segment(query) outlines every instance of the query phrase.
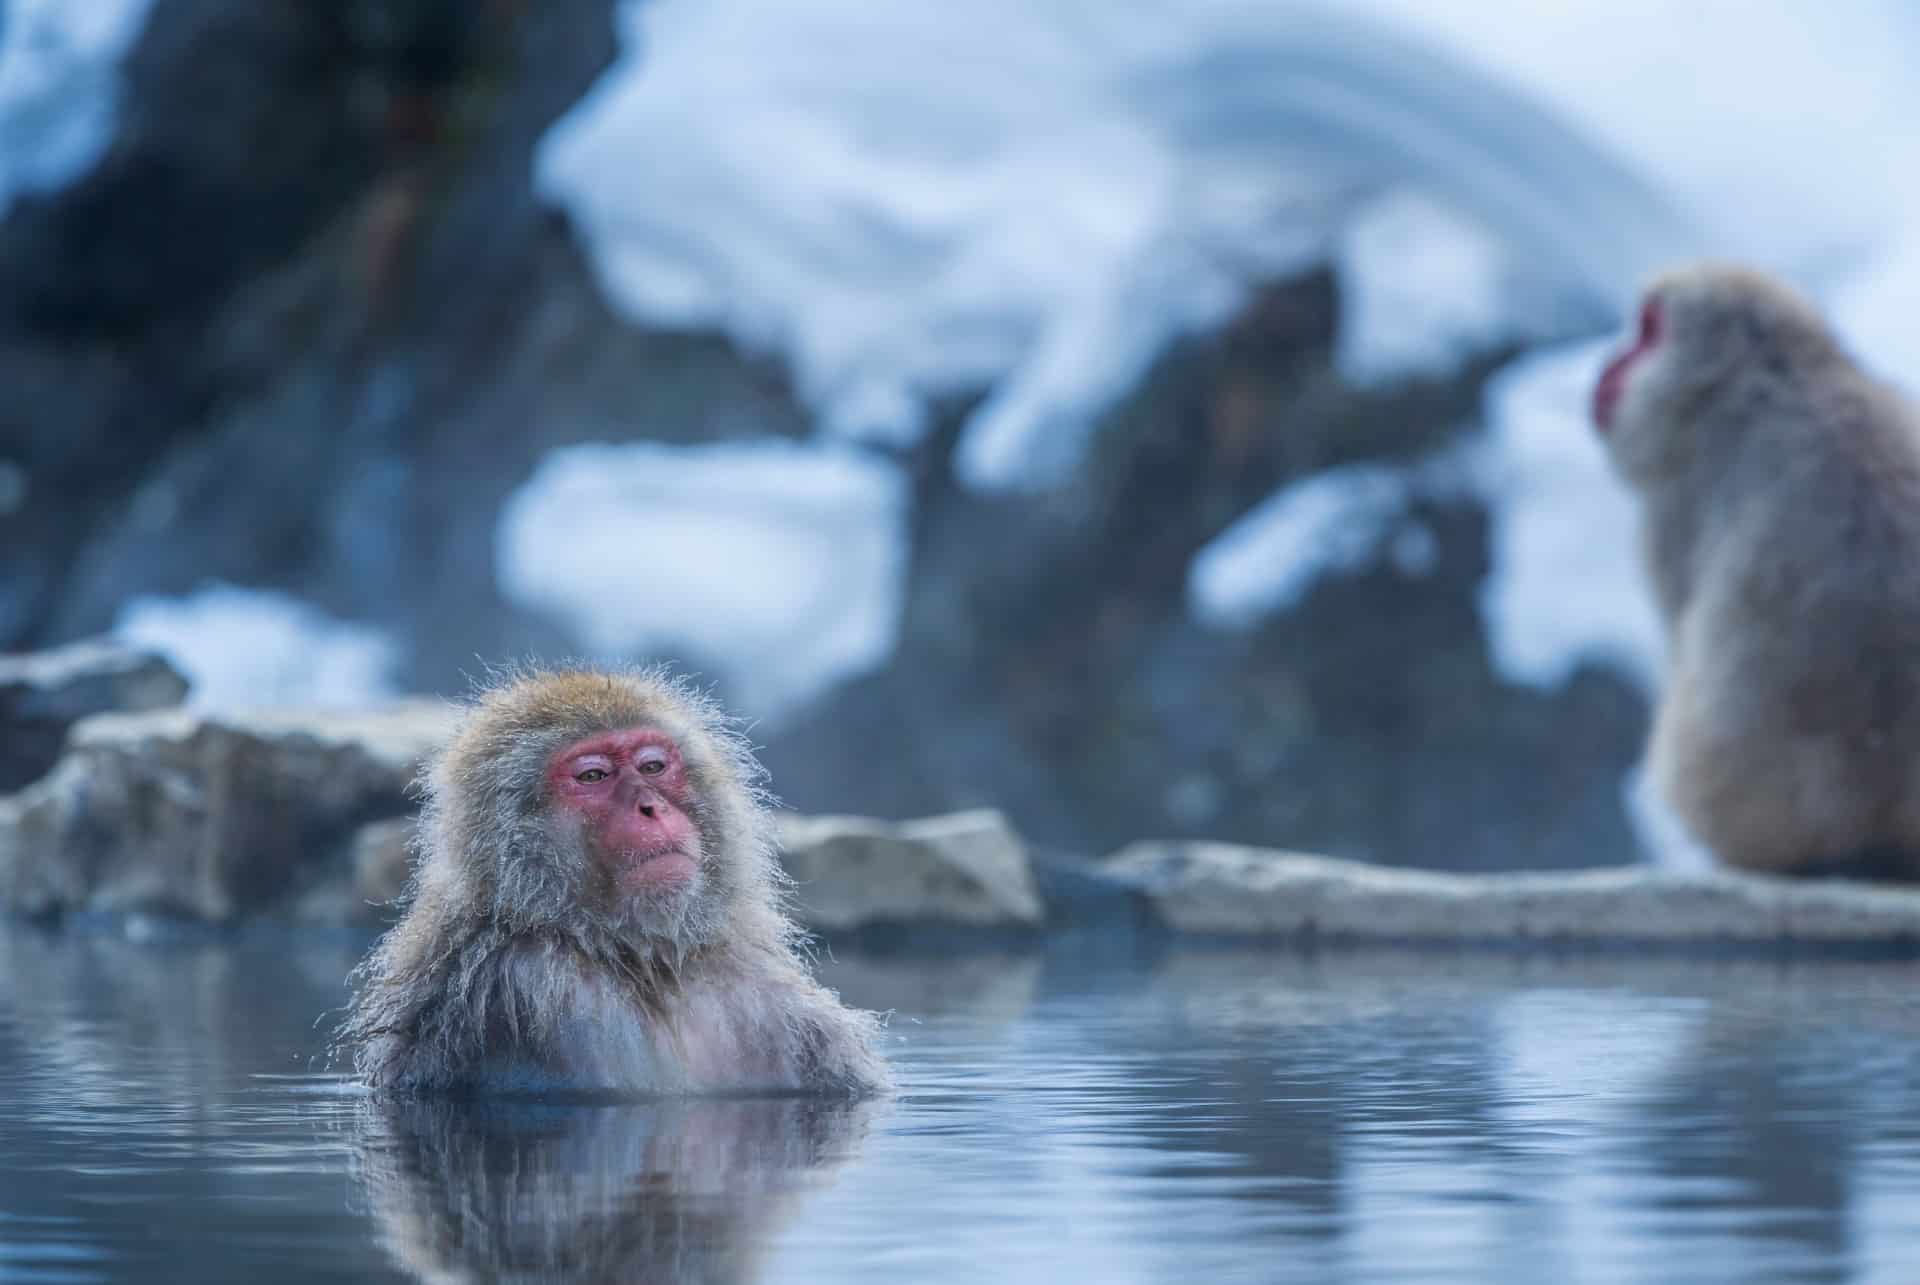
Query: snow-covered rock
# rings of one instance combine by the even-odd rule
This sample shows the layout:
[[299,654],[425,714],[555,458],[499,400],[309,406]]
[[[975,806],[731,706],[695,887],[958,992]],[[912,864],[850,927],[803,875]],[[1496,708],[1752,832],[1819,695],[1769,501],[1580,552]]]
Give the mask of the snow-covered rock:
[[[1531,67],[1524,91],[1476,58],[1485,21],[1468,12],[1424,32],[1395,6],[1159,0],[1091,13],[1062,0],[876,8],[849,0],[810,0],[768,8],[749,0],[665,0],[622,7],[623,57],[543,144],[538,181],[584,230],[600,279],[624,313],[650,325],[721,328],[749,347],[783,354],[830,431],[900,442],[920,434],[930,398],[988,387],[959,447],[962,476],[991,489],[1055,484],[1071,473],[1097,414],[1133,387],[1170,338],[1226,321],[1252,283],[1298,271],[1333,254],[1345,223],[1382,193],[1405,187],[1430,194],[1449,249],[1432,272],[1370,277],[1405,307],[1409,285],[1467,343],[1516,330],[1523,317],[1598,317],[1622,305],[1641,271],[1698,243],[1689,217],[1593,139],[1604,132],[1552,110],[1553,67]],[[1343,346],[1352,369],[1382,371],[1402,366],[1407,333],[1362,310],[1363,342]],[[1615,77],[1663,55],[1615,41]],[[1560,62],[1589,57],[1591,42],[1566,41]],[[1526,25],[1528,13],[1502,5],[1504,22]]]
[[1592,343],[1532,354],[1503,369],[1487,386],[1481,464],[1490,519],[1490,569],[1479,598],[1491,656],[1504,677],[1514,682],[1548,689],[1559,685],[1584,661],[1604,662],[1650,691],[1656,686],[1663,653],[1662,628],[1639,556],[1637,504],[1609,463],[1587,416],[1590,392],[1604,362],[1605,345]]
[[142,31],[153,0],[12,0],[0,13],[0,214],[17,195],[50,191],[74,180],[91,167],[108,145],[119,101],[119,63]]
[[162,709],[180,704],[189,690],[186,680],[158,654],[108,640],[95,639],[41,652],[0,655],[0,791],[14,789],[41,776],[54,765],[69,727],[79,720],[98,713]]
[[717,672],[733,705],[754,717],[769,717],[885,660],[895,642],[906,564],[906,486],[899,468],[881,457],[849,447],[810,447],[778,441],[690,448],[651,443],[573,447],[552,453],[503,509],[497,536],[501,591],[511,602],[556,618],[587,653],[612,658],[667,652]]
[[398,657],[395,646],[378,628],[336,620],[311,605],[283,593],[212,584],[177,600],[147,596],[132,599],[120,612],[114,632],[120,639],[167,655],[193,683],[190,704],[197,709],[224,710],[264,706],[367,707],[395,697],[393,673]]

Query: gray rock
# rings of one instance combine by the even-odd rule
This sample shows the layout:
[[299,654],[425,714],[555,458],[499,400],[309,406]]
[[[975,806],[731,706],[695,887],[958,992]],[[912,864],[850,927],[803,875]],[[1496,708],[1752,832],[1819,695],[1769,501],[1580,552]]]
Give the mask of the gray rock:
[[354,838],[351,853],[353,890],[356,898],[365,903],[383,905],[395,902],[404,891],[411,875],[413,856],[411,847],[417,826],[416,817],[406,816],[375,822],[361,828]]
[[[267,711],[215,716],[182,711],[98,716],[74,725],[65,753],[51,775],[0,803],[0,907],[35,916],[72,910],[126,911],[154,909],[216,921],[278,906],[309,888],[348,875],[356,832],[367,823],[411,812],[407,789],[422,760],[451,728],[452,707],[421,701],[371,713]],[[367,887],[374,887],[378,862],[368,856]]]
[[1325,857],[1207,842],[1144,842],[1129,846],[1101,863],[1102,871],[1135,887],[1166,925],[1179,933],[1334,941],[1414,941],[1556,945],[1648,943],[1684,946],[1793,946],[1908,950],[1920,944],[1920,889],[1771,878],[1727,872],[1685,874],[1643,867],[1531,874],[1446,874],[1377,866]]
[[846,816],[782,817],[783,864],[797,884],[797,907],[802,922],[818,931],[847,931],[880,925],[943,924],[976,928],[1034,928],[1046,919],[1024,843],[999,812],[984,809],[901,823]]
[[90,715],[116,711],[147,711],[180,705],[188,689],[187,681],[160,656],[107,639],[93,639],[46,651],[0,656],[0,791],[14,790],[45,775],[54,766],[69,727]]
[[297,918],[336,924],[385,921],[398,915],[397,901],[405,889],[413,867],[411,845],[417,826],[417,817],[405,816],[376,821],[361,827],[352,837],[344,867],[301,896],[293,911]]

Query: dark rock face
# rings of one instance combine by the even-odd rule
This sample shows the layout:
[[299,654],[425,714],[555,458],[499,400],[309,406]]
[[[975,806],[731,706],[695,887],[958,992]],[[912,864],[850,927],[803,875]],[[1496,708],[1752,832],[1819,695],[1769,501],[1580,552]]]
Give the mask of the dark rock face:
[[209,330],[224,301],[340,214],[382,150],[372,111],[354,108],[357,63],[344,6],[235,5],[217,0],[160,0],[125,68],[125,105],[110,152],[92,172],[64,191],[15,204],[0,230],[0,375],[13,394],[0,412],[0,444],[28,479],[24,506],[0,520],[0,541],[38,556],[8,562],[0,598],[0,645],[26,645],[101,625],[65,625],[53,617],[75,578],[74,557],[179,441],[197,434],[232,373],[210,349]]
[[[67,190],[11,207],[0,230],[0,460],[25,478],[24,494],[0,519],[0,647],[40,646],[100,631],[133,594],[186,594],[210,579],[289,591],[339,616],[382,626],[402,647],[407,688],[457,691],[480,659],[571,653],[576,640],[499,598],[492,559],[500,505],[549,449],[576,441],[645,438],[686,443],[810,433],[782,375],[712,336],[643,332],[611,314],[567,228],[532,193],[534,143],[612,58],[612,0],[255,5],[229,0],[158,0],[128,73],[119,135],[99,169]],[[1060,493],[986,498],[961,489],[951,466],[961,409],[905,460],[917,487],[909,597],[898,655],[763,738],[778,790],[801,809],[905,817],[994,805],[1039,842],[1090,853],[1145,834],[1193,834],[1399,862],[1456,866],[1582,865],[1632,858],[1619,787],[1644,731],[1642,698],[1600,670],[1546,693],[1510,687],[1491,668],[1475,602],[1487,565],[1487,514],[1471,495],[1422,499],[1412,515],[1431,537],[1431,567],[1411,579],[1388,556],[1319,584],[1298,607],[1243,635],[1196,625],[1183,598],[1192,555],[1281,484],[1339,464],[1424,457],[1473,419],[1490,358],[1455,378],[1372,392],[1343,387],[1330,365],[1336,293],[1326,274],[1271,286],[1228,328],[1179,345],[1101,426],[1088,466]]]
[[1192,621],[1184,593],[1193,555],[1281,484],[1342,464],[1407,461],[1438,449],[1473,418],[1489,359],[1455,379],[1364,393],[1342,386],[1330,369],[1335,292],[1323,276],[1272,287],[1229,329],[1169,351],[1134,396],[1106,417],[1085,474],[1060,495],[982,498],[959,489],[950,472],[951,432],[921,459],[918,528],[902,648],[886,669],[829,696],[811,715],[771,738],[767,758],[782,795],[803,811],[858,804],[891,817],[995,803],[1037,840],[1089,852],[1144,834],[1200,833],[1252,843],[1281,842],[1366,860],[1462,868],[1595,865],[1635,859],[1620,789],[1645,732],[1644,698],[1612,673],[1586,669],[1554,693],[1510,686],[1493,670],[1476,600],[1488,568],[1488,514],[1472,495],[1417,500],[1408,518],[1431,534],[1432,560],[1418,577],[1397,570],[1385,540],[1369,566],[1321,581],[1297,607],[1244,634],[1220,633]]
[[225,0],[159,0],[129,69],[121,135],[98,170],[68,190],[12,209],[0,228],[0,379],[16,392],[0,410],[0,457],[25,470],[25,503],[0,519],[0,546],[24,552],[0,563],[0,647],[31,647],[101,629],[133,593],[185,594],[210,579],[291,591],[336,614],[390,628],[410,658],[407,686],[455,688],[481,657],[570,649],[553,628],[502,603],[494,586],[493,534],[500,504],[548,449],[575,441],[798,435],[808,427],[777,377],[711,337],[646,334],[612,317],[562,221],[538,203],[531,184],[532,149],[545,128],[581,95],[612,57],[611,0],[494,1],[473,10],[439,1],[260,6]]
[[84,717],[105,712],[159,710],[180,704],[189,689],[185,680],[161,657],[106,640],[91,640],[40,653],[0,656],[0,792],[14,790],[42,776],[54,766],[69,728]]

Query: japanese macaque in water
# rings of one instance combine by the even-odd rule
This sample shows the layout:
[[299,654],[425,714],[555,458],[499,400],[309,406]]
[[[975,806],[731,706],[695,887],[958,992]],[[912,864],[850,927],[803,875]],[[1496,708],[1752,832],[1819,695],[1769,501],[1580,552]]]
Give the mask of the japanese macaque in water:
[[417,867],[403,916],[355,974],[355,994],[340,1042],[374,1090],[398,1094],[566,1092],[628,1094],[811,1092],[857,1095],[885,1088],[888,1070],[872,1048],[876,1020],[846,1008],[811,976],[796,927],[785,915],[760,767],[709,699],[658,671],[570,671],[518,675],[483,694],[426,775]]
[[1702,265],[1672,272],[1647,289],[1632,342],[1607,365],[1594,394],[1593,417],[1614,462],[1641,499],[1645,558],[1669,634],[1670,666],[1647,754],[1649,777],[1689,830],[1726,864],[1761,871],[1920,878],[1920,419],[1911,403],[1858,368],[1808,301],[1753,271]]

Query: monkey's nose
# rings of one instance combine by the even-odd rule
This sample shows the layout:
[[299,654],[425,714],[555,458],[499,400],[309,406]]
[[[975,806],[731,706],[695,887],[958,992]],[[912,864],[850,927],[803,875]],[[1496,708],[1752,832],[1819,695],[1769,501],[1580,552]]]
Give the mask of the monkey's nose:
[[638,809],[641,814],[649,818],[656,818],[656,809],[654,804],[644,802],[638,805]]

